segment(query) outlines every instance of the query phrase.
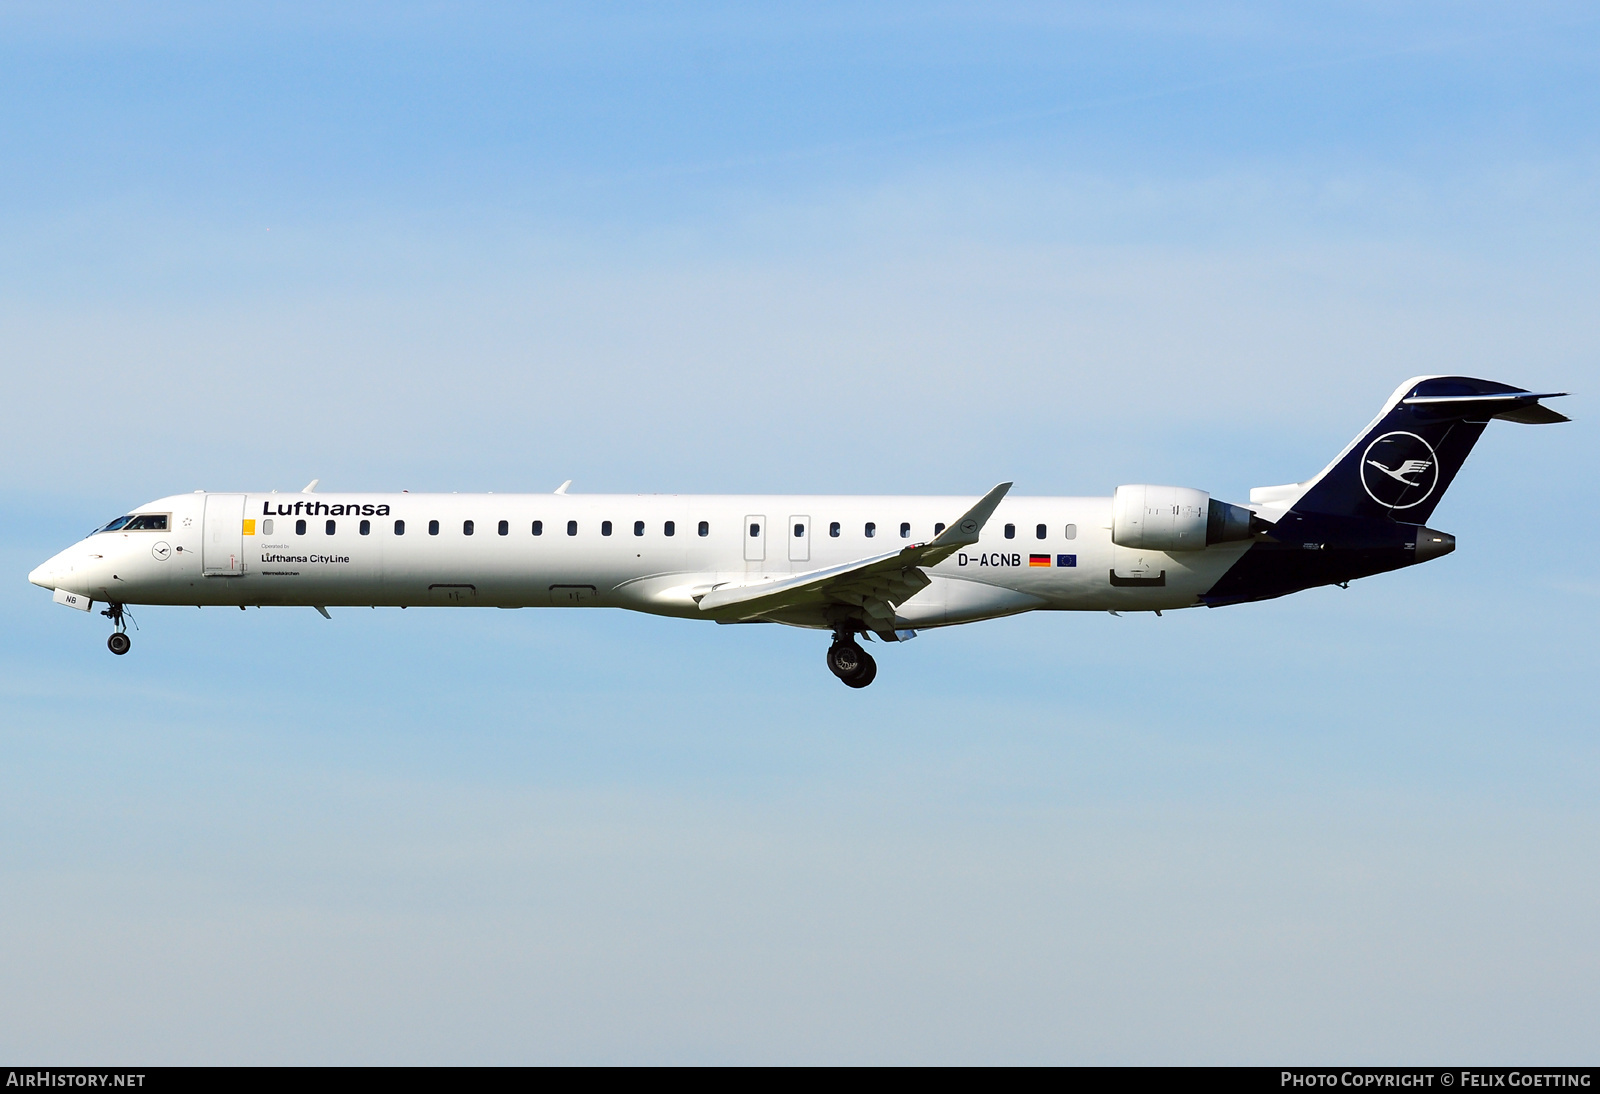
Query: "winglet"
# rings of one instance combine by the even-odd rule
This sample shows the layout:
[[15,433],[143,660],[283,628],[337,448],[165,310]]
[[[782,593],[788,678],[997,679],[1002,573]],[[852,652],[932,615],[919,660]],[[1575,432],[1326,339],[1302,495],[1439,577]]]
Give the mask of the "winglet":
[[320,481],[320,478],[313,478],[303,489],[300,493],[314,493]]
[[573,481],[569,479],[563,482],[553,493],[557,495],[565,495]]
[[978,543],[983,528],[1014,483],[1004,482],[989,490],[977,503],[930,543],[930,547],[941,547],[954,548]]

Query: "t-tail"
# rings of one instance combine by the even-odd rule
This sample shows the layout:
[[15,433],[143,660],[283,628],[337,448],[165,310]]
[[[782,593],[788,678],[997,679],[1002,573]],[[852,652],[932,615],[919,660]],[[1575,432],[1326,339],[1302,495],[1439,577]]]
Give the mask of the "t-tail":
[[1252,490],[1250,507],[1262,523],[1270,522],[1258,541],[1202,599],[1213,606],[1270,598],[1318,585],[1335,584],[1439,557],[1455,549],[1455,537],[1423,527],[1491,419],[1549,425],[1570,420],[1539,402],[1566,392],[1537,393],[1487,380],[1458,376],[1432,376],[1409,379],[1395,391],[1373,422],[1317,476],[1307,482]]

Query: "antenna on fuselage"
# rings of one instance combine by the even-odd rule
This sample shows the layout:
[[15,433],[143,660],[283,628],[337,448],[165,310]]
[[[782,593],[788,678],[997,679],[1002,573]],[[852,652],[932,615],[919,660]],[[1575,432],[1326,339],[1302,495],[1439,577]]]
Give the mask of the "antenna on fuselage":
[[320,479],[314,478],[305,486],[301,492],[309,494],[314,492],[320,481]]
[[569,479],[563,482],[553,493],[557,495],[565,495],[573,481]]

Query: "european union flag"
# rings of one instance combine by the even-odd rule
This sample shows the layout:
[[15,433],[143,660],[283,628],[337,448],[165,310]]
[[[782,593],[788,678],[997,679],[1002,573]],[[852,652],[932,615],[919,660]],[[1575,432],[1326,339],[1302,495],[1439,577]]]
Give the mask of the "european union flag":
[[1077,556],[1074,554],[1059,554],[1057,557],[1057,567],[1076,567],[1077,563]]

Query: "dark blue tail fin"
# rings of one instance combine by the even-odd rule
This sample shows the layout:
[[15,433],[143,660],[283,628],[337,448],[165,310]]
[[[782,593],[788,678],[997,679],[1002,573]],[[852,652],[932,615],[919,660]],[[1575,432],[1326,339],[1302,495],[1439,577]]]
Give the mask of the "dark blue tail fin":
[[1398,388],[1369,428],[1329,465],[1291,506],[1291,511],[1309,515],[1380,517],[1408,524],[1425,524],[1491,418],[1500,418],[1533,425],[1569,420],[1537,402],[1563,393],[1535,393],[1487,380],[1459,376],[1414,377]]
[[1308,483],[1251,490],[1252,507],[1265,526],[1255,542],[1200,600],[1211,607],[1266,599],[1321,585],[1341,583],[1440,557],[1454,549],[1454,537],[1423,527],[1488,422],[1495,417],[1534,425],[1568,420],[1538,402],[1558,393],[1539,394],[1480,379],[1453,376],[1413,378],[1395,391],[1375,420],[1320,474]]

